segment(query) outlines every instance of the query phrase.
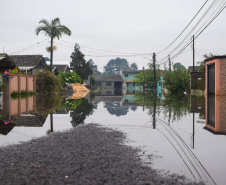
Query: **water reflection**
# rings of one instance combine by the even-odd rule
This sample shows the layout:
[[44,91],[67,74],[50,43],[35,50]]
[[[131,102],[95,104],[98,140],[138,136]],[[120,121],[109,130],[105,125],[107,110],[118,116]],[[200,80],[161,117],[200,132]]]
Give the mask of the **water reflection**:
[[93,105],[86,99],[82,99],[82,101],[80,105],[75,109],[73,109],[70,111],[71,123],[73,127],[74,127],[80,124],[83,124],[85,119],[90,115],[93,113]]
[[206,107],[206,113],[207,113],[205,129],[206,129],[215,134],[226,135],[226,121],[225,123],[226,115],[226,97],[222,96],[216,96],[208,95],[206,99],[207,106]]
[[120,102],[118,101],[114,101],[116,102],[105,102],[104,108],[105,107],[107,109],[110,114],[118,116],[123,116],[127,114],[129,110],[129,107],[125,107],[121,106]]

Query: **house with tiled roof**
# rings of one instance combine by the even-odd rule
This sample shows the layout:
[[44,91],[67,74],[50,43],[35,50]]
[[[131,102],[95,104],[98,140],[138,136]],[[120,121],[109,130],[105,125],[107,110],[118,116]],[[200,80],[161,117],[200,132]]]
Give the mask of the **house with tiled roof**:
[[98,87],[109,88],[107,89],[112,88],[121,88],[122,86],[122,84],[123,80],[121,75],[93,75],[93,76],[95,80],[97,88]]
[[10,55],[10,57],[14,62],[20,71],[23,71],[21,72],[27,74],[31,74],[35,75],[37,72],[45,70],[49,70],[48,66],[47,65],[45,60],[42,55]]
[[65,73],[66,72],[70,72],[70,69],[68,65],[61,65],[63,64],[59,65],[60,64],[56,65],[53,65],[52,70],[52,72],[56,75],[60,74],[58,73],[60,72]]
[[2,73],[6,71],[11,72],[8,70],[13,69],[16,67],[16,66],[12,59],[5,53],[0,53],[0,73]]

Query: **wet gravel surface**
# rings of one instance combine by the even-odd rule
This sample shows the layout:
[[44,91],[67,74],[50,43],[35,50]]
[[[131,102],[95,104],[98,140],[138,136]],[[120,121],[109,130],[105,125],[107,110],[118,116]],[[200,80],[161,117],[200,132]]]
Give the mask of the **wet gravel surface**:
[[126,138],[124,134],[118,131],[102,127],[95,124],[88,124],[86,125],[79,126],[66,132],[56,133],[51,134],[50,136],[37,139],[18,145],[14,145],[6,147],[0,148],[0,184],[83,184],[81,185],[90,184],[126,184],[130,185],[135,184],[151,184],[155,185],[160,184],[195,184],[197,183],[188,182],[185,178],[174,175],[163,176],[157,171],[147,166],[142,165],[142,162],[138,154],[139,150],[123,144]]

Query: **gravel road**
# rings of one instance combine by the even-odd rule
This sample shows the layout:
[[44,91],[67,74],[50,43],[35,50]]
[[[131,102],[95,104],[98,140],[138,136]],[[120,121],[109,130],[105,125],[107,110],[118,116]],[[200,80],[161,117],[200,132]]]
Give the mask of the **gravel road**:
[[175,175],[162,176],[159,172],[147,166],[142,165],[142,162],[138,154],[139,150],[123,144],[126,138],[124,134],[118,131],[102,127],[96,124],[85,124],[65,132],[54,133],[48,136],[36,139],[17,145],[0,148],[0,184],[39,184],[80,184],[84,185],[89,184],[95,185],[108,184],[112,184],[117,185],[121,184],[128,185],[151,184],[155,185],[160,184],[197,184],[195,183],[189,182],[182,177]]

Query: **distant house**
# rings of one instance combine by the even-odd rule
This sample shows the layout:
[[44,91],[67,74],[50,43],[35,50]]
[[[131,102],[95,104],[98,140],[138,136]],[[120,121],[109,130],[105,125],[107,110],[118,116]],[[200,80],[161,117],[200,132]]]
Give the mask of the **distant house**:
[[45,70],[49,70],[48,66],[47,65],[45,60],[42,55],[10,55],[10,57],[14,62],[18,68],[21,72],[27,74],[31,74],[35,75],[37,72]]
[[124,88],[123,91],[126,91],[126,94],[134,94],[144,87],[141,86],[137,86],[135,83],[135,80],[137,79],[134,77],[142,72],[144,71],[140,70],[124,70],[122,71],[121,72],[121,73],[123,81]]
[[16,66],[13,60],[5,53],[0,53],[0,73],[4,73],[6,71],[11,72],[8,70],[14,69]]
[[60,72],[65,73],[66,72],[70,72],[70,69],[68,65],[53,65],[52,72],[56,75],[60,74],[58,73]]
[[191,72],[191,90],[195,89],[204,91],[205,89],[205,72],[200,70],[199,67],[200,66],[194,66],[194,72],[193,70],[193,66],[189,66],[189,68]]
[[121,75],[93,75],[93,76],[95,80],[97,88],[98,87],[109,88],[107,89],[114,88],[121,88],[122,86],[123,79],[122,79]]

